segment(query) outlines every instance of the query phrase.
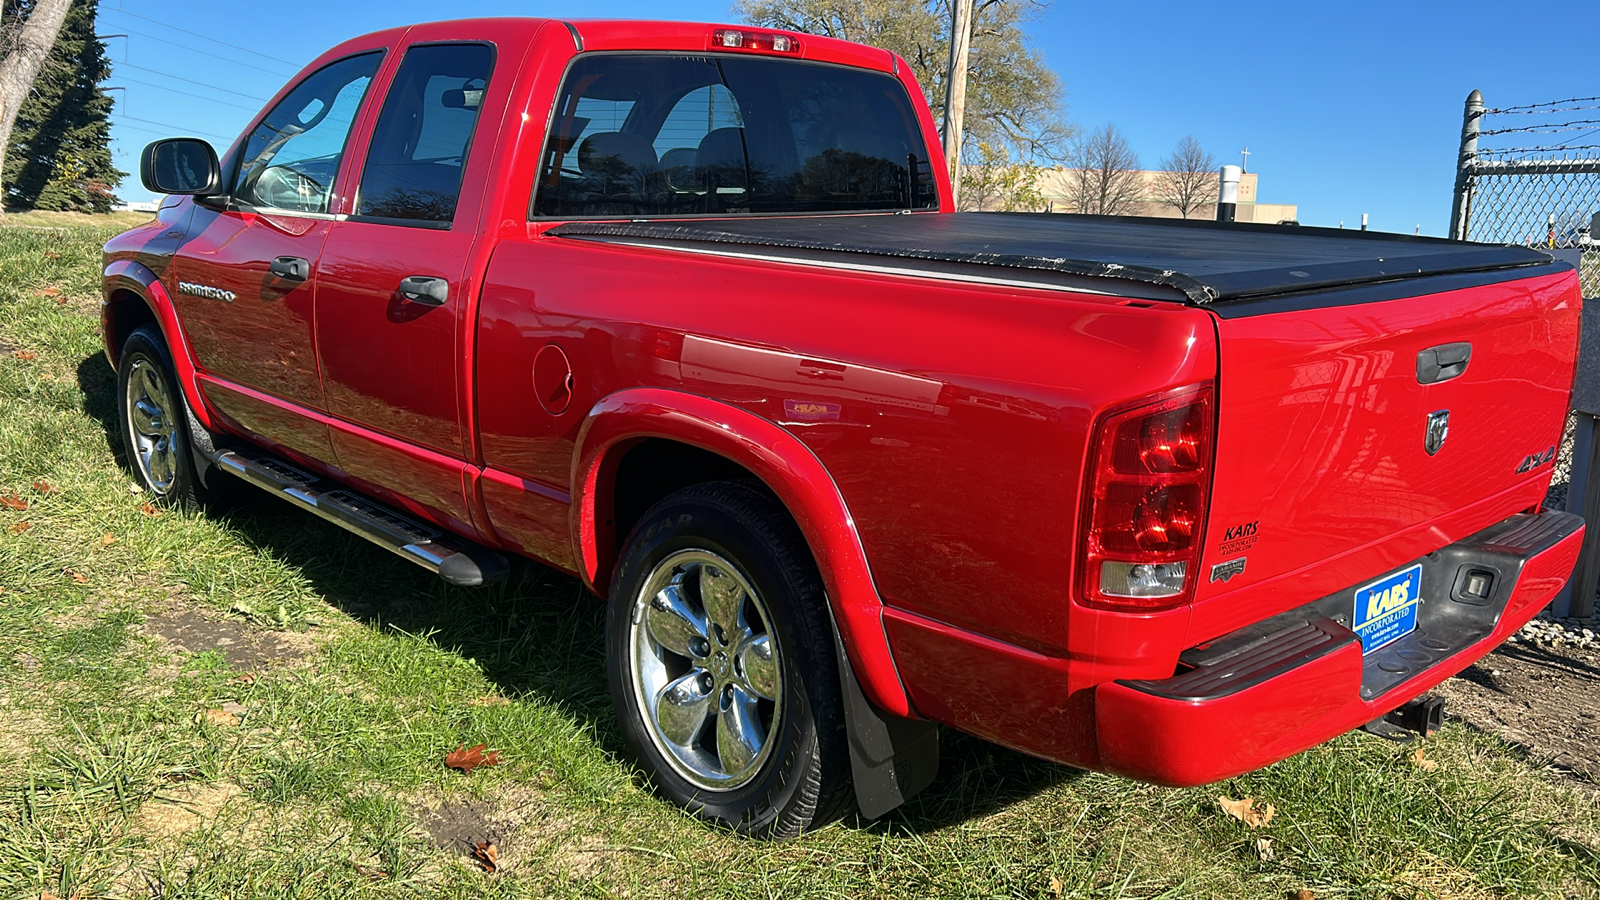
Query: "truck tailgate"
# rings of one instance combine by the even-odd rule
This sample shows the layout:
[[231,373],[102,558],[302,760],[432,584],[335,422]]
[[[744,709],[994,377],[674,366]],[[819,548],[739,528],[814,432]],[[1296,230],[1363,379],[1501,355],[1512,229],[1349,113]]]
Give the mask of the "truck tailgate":
[[1219,365],[1217,446],[1213,493],[1189,638],[1201,642],[1332,592],[1356,587],[1543,500],[1569,404],[1581,308],[1575,273],[1506,273],[1494,277],[1423,279],[1373,298],[1374,286],[1283,300],[1242,316],[1243,307],[1218,311]]

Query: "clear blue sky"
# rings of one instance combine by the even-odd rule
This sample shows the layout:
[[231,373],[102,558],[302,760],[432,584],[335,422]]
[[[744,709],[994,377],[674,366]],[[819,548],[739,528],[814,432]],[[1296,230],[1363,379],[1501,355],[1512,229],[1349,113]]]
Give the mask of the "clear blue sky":
[[[1594,2],[1496,3],[1402,0],[1386,2],[1085,3],[1056,0],[1028,28],[1035,44],[1063,81],[1068,118],[1083,127],[1115,122],[1151,169],[1185,134],[1193,134],[1223,162],[1238,162],[1249,147],[1249,171],[1260,173],[1260,201],[1295,203],[1304,224],[1355,227],[1365,211],[1375,230],[1444,234],[1464,97],[1476,87],[1493,108],[1600,94],[1600,20]],[[584,4],[479,0],[448,4],[403,0],[382,3],[290,0],[255,5],[196,0],[101,0],[99,33],[129,35],[107,41],[120,96],[112,130],[116,165],[136,174],[138,150],[161,135],[193,134],[224,148],[270,95],[308,60],[345,38],[381,28],[446,17],[525,15],[731,20],[725,0],[680,0],[672,4],[634,0],[590,0]],[[121,185],[123,199],[149,199],[133,174]]]

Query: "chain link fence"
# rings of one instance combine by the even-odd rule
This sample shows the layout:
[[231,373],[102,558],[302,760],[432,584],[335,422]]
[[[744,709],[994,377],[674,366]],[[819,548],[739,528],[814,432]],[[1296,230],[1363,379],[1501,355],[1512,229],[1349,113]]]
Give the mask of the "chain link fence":
[[1600,298],[1600,96],[1498,108],[1487,107],[1480,92],[1474,91],[1466,103],[1451,222],[1451,236],[1458,239],[1579,251],[1583,296]]
[[[1600,299],[1600,97],[1586,97],[1499,108],[1488,108],[1480,91],[1472,91],[1465,106],[1450,229],[1452,238],[1576,252],[1583,297]],[[1594,369],[1581,362],[1574,412],[1569,416],[1546,505],[1582,513],[1590,524],[1572,581],[1552,605],[1553,613],[1574,622],[1593,615],[1600,578],[1600,532],[1592,524],[1600,521],[1600,410],[1589,399]],[[1591,304],[1585,303],[1585,332],[1591,330]],[[1581,354],[1590,353],[1587,336]]]

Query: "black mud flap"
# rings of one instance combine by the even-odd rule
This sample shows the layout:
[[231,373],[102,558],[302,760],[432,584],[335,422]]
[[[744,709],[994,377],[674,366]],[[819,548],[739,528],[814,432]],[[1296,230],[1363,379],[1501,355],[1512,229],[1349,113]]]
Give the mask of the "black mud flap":
[[854,674],[835,625],[834,634],[854,786],[858,807],[866,818],[875,819],[893,810],[935,781],[939,766],[938,726],[933,722],[903,718],[882,712],[866,698]]

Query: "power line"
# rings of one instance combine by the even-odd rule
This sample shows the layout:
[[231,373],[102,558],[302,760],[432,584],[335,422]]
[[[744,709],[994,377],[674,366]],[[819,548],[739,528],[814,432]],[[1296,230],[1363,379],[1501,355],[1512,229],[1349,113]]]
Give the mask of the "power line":
[[170,129],[169,133],[189,131],[187,133],[209,136],[219,140],[232,142],[233,138],[220,135],[214,133],[190,129],[168,123],[135,117],[119,113],[116,117],[136,122],[141,122]]
[[113,63],[114,68],[118,66],[123,66],[154,74],[217,91],[234,95],[261,102],[266,102],[266,98],[218,87],[202,82],[171,75],[163,71],[124,62]]
[[186,30],[155,19],[136,14],[120,8],[113,10],[108,10],[156,24],[162,27],[205,40],[227,47],[277,62],[300,68],[301,64],[276,57],[210,37],[199,33]]
[[127,29],[130,33],[152,40],[174,46],[192,53],[210,57],[224,61],[236,66],[252,69],[279,77],[287,77],[287,73],[277,71],[241,62],[235,59],[206,51],[133,29]]
[[258,111],[258,107],[249,107],[238,104],[207,97],[170,87],[149,82],[135,80],[124,75],[118,77],[133,84],[152,87],[156,89],[189,97],[254,113]]

